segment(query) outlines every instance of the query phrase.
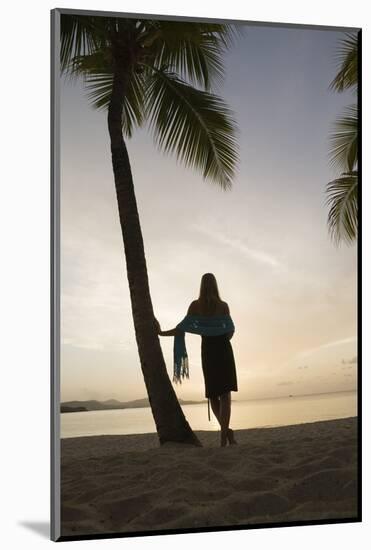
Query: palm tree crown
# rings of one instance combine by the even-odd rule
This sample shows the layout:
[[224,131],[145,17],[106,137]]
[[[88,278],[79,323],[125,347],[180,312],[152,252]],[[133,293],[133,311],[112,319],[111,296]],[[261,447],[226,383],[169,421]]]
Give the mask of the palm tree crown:
[[212,86],[218,86],[224,76],[223,55],[241,33],[241,27],[221,24],[128,19],[62,15],[61,26],[61,70],[71,77],[80,75],[84,78],[92,105],[98,109],[107,109],[111,98],[114,69],[118,58],[125,67],[126,89],[122,119],[122,128],[125,135],[131,138],[134,128],[142,126],[147,120],[158,147],[168,153],[173,153],[187,166],[199,169],[204,178],[216,182],[224,189],[230,189],[238,159],[236,135],[237,127],[231,112],[222,99],[210,91]]
[[[358,106],[354,103],[346,108],[344,114],[335,121],[330,138],[330,150],[329,154],[331,164],[340,171],[340,176],[327,184],[326,192],[329,209],[328,218],[328,228],[331,236],[337,245],[342,241],[350,244],[357,238],[358,226],[358,173],[357,169],[358,155]],[[338,72],[330,85],[331,89],[340,92],[348,89],[357,92],[358,78],[358,40],[357,35],[347,33],[340,43],[337,57],[339,64]]]

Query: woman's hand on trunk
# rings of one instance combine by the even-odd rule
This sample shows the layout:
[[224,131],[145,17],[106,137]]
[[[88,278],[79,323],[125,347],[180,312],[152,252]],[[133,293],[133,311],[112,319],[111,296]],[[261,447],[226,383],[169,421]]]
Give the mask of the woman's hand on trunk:
[[161,329],[159,321],[155,318],[154,318],[156,330],[158,335],[161,335]]

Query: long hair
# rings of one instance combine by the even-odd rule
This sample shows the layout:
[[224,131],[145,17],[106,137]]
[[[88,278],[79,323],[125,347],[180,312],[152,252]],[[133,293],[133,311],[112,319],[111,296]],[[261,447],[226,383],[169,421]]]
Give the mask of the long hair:
[[210,273],[206,273],[201,277],[200,291],[198,300],[201,307],[201,310],[207,314],[211,314],[215,311],[217,304],[221,302],[217,282],[214,274]]

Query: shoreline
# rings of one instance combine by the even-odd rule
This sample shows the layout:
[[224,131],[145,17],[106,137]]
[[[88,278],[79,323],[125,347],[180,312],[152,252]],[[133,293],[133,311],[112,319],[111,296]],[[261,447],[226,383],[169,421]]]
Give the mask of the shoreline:
[[182,444],[159,445],[157,434],[107,435],[67,438],[61,439],[61,475],[62,535],[75,535],[168,529],[196,528],[200,527],[347,518],[357,519],[357,437],[358,417],[343,418],[279,427],[235,430],[238,445],[219,448],[219,431],[195,431],[203,444],[200,448]]
[[[277,430],[283,428],[289,428],[297,426],[306,426],[309,424],[320,424],[324,422],[336,422],[339,420],[358,419],[358,415],[354,415],[352,416],[346,416],[339,418],[335,418],[323,420],[314,420],[310,422],[299,422],[296,424],[280,424],[276,426],[258,426],[255,428],[233,428],[234,433],[236,434],[240,432],[252,432],[256,430]],[[88,435],[68,436],[60,437],[60,441],[71,440],[71,439],[76,440],[90,438],[109,438],[136,437],[140,438],[150,436],[158,441],[158,437],[157,432],[142,432],[144,433],[122,434],[110,434]],[[193,430],[195,434],[218,434],[221,430],[218,428],[214,430]],[[154,447],[158,448],[161,446],[157,445]]]
[[[276,429],[292,427],[297,426],[303,426],[309,424],[315,424],[325,422],[331,422],[340,420],[353,419],[357,419],[359,415],[354,415],[333,419],[317,420],[306,422],[301,422],[294,424],[282,424],[274,426],[271,425],[254,427],[255,428],[232,428],[235,433],[247,431],[260,430]],[[154,432],[150,432],[127,434],[108,434],[92,435],[70,436],[60,437],[60,440],[76,440],[86,438],[105,438],[112,437],[116,438],[119,437],[136,436],[140,437],[145,436],[157,436],[157,432],[153,431]],[[205,433],[217,433],[221,430],[219,428],[212,430],[193,430],[196,434]]]

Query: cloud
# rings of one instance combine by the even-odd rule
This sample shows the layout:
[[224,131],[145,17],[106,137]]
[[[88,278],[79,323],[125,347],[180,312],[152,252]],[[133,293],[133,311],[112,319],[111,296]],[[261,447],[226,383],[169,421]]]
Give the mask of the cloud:
[[351,337],[350,337],[325,343],[319,346],[305,350],[297,354],[297,357],[305,357],[310,355],[316,352],[321,350],[339,346],[342,345],[355,342],[357,337],[353,336]]
[[242,241],[243,240],[228,237],[220,233],[207,228],[198,224],[193,224],[192,228],[200,232],[221,244],[226,245],[236,250],[241,254],[249,259],[272,268],[282,269],[286,267],[273,255],[265,251],[252,248]]
[[292,381],[285,381],[277,383],[277,386],[287,386],[292,385],[295,383]]

